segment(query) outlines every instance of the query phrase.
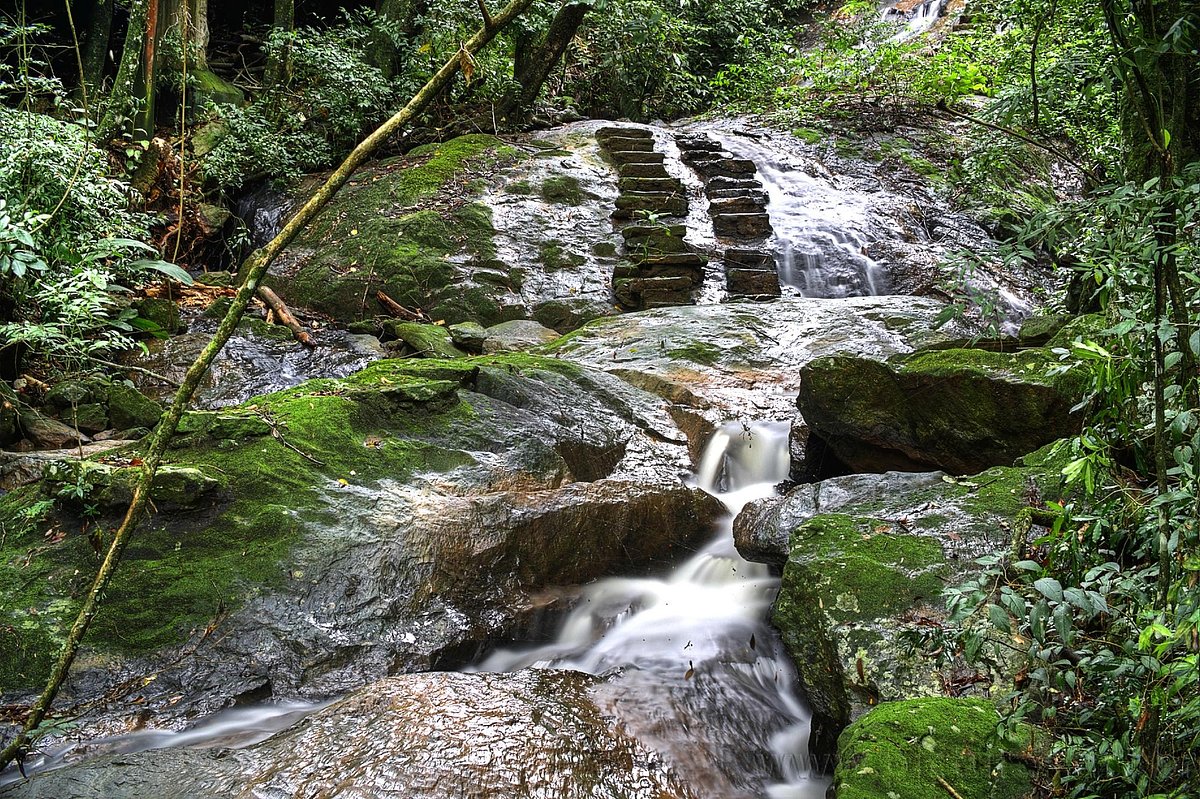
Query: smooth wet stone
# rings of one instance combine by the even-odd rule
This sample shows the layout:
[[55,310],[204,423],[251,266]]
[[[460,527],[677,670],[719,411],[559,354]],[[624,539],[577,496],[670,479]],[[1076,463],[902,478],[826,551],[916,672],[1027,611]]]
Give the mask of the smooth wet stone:
[[626,734],[596,703],[599,679],[576,672],[533,670],[507,674],[431,673],[390,678],[373,684],[313,714],[295,726],[247,749],[171,749],[102,757],[67,769],[39,774],[6,793],[13,799],[106,799],[115,796],[139,796],[203,798],[333,796],[367,799],[461,799],[465,797],[541,797],[545,799],[590,799],[619,796],[628,799],[690,798],[694,795],[658,753]]
[[724,259],[727,264],[750,269],[767,269],[774,271],[776,267],[775,259],[770,253],[754,249],[747,249],[729,248],[724,251]]
[[38,449],[61,449],[75,443],[91,441],[89,436],[64,423],[46,416],[37,411],[28,410],[20,415],[20,427],[26,439]]
[[558,339],[559,333],[533,320],[514,320],[487,327],[483,350],[488,353],[519,351],[546,344]]

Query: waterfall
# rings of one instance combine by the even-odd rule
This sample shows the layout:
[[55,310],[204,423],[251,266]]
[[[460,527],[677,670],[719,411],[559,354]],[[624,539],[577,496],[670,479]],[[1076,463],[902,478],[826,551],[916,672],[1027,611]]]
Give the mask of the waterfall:
[[[766,566],[742,560],[732,543],[732,519],[747,502],[770,495],[789,472],[788,425],[727,423],[713,434],[696,472],[694,484],[722,500],[730,510],[713,539],[697,553],[661,577],[628,577],[604,579],[588,586],[551,641],[533,648],[496,651],[477,667],[482,671],[507,671],[529,667],[574,669],[594,674],[621,675],[623,691],[636,691],[635,716],[660,719],[681,716],[682,734],[663,733],[661,720],[655,728],[657,743],[688,760],[686,728],[698,729],[714,746],[714,753],[735,759],[729,768],[740,768],[756,759],[751,754],[727,754],[739,748],[761,747],[763,783],[758,789],[774,799],[823,797],[827,781],[810,773],[807,752],[809,714],[797,694],[793,666],[766,617],[779,585]],[[621,723],[638,732],[639,721],[619,716]]]

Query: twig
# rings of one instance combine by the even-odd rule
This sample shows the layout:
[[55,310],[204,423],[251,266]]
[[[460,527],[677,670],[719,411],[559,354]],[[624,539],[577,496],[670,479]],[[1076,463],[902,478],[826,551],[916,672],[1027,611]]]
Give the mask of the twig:
[[939,784],[955,799],[964,799],[942,776],[937,776],[936,778]]
[[180,387],[180,383],[170,378],[148,369],[134,365],[122,364],[105,360],[90,355],[86,358],[95,363],[124,371],[130,371],[144,375],[176,388]]
[[316,346],[311,336],[303,327],[280,297],[272,290],[265,286],[259,286],[257,293],[258,297],[265,303],[273,315],[276,323],[286,327],[290,330],[297,341],[305,347],[312,348]]
[[376,298],[384,309],[393,316],[410,321],[427,321],[428,317],[420,310],[415,311],[407,308],[401,305],[381,290],[376,292]]

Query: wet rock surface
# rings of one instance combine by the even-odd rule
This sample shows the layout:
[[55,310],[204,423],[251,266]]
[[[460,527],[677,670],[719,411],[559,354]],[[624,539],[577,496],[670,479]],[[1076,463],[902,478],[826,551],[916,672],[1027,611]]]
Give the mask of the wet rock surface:
[[[159,512],[140,532],[108,594],[94,640],[105,643],[79,660],[62,705],[110,695],[115,707],[93,707],[82,719],[81,733],[120,732],[146,713],[171,726],[240,698],[326,697],[386,674],[455,665],[534,617],[559,590],[620,569],[650,567],[708,535],[720,504],[680,479],[690,468],[687,436],[674,424],[661,400],[604,373],[526,355],[468,360],[383,361],[347,380],[314,381],[218,414],[188,416],[168,458]],[[9,699],[36,685],[55,629],[84,585],[91,548],[69,513],[49,522],[66,533],[32,573],[22,567],[29,548],[42,542],[42,526],[28,524],[6,537],[0,581],[18,593],[20,634],[5,649],[27,653],[0,670]],[[133,451],[111,456],[91,467],[93,502],[103,510],[127,485]],[[38,497],[33,487],[2,499],[13,516]]]
[[1031,505],[1061,498],[1061,463],[1048,448],[1028,457],[1020,467],[996,467],[965,479],[935,474],[855,475],[797,487],[785,496],[749,505],[735,522],[735,540],[746,557],[773,563],[786,556],[782,583],[773,618],[795,663],[813,713],[813,751],[833,755],[837,737],[850,722],[880,702],[943,694],[949,684],[961,691],[987,691],[993,682],[1011,678],[967,670],[956,657],[935,658],[920,649],[921,630],[944,622],[942,586],[957,583],[974,570],[976,557],[1010,550],[1014,536],[1024,536],[1032,524]]
[[79,766],[43,774],[3,794],[14,799],[129,796],[190,797],[311,796],[392,797],[399,799],[452,799],[519,796],[557,799],[614,796],[636,799],[689,798],[695,796],[663,757],[616,728],[594,698],[603,683],[594,677],[567,671],[528,671],[509,674],[421,674],[381,680],[308,717],[298,725],[248,749],[163,750],[98,758]]
[[737,303],[658,309],[593,322],[555,345],[553,351],[560,357],[611,373],[669,399],[676,406],[711,417],[713,423],[733,419],[792,419],[795,415],[793,393],[799,389],[800,367],[819,357],[840,353],[880,359],[927,345],[954,340],[969,328],[948,325],[936,331],[933,321],[942,307],[935,299],[876,297],[847,299],[832,302],[788,297],[766,305]]

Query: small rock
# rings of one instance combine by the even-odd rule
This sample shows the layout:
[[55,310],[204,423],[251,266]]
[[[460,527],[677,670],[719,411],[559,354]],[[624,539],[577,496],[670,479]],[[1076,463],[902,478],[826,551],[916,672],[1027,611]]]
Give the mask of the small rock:
[[491,353],[518,351],[550,343],[556,340],[559,336],[557,332],[535,321],[529,320],[514,320],[497,324],[486,329],[487,338],[484,344],[484,352]]
[[45,416],[38,412],[33,411],[22,414],[20,418],[20,423],[26,437],[36,449],[60,449],[81,441],[86,442],[91,441],[90,437],[63,423]]

